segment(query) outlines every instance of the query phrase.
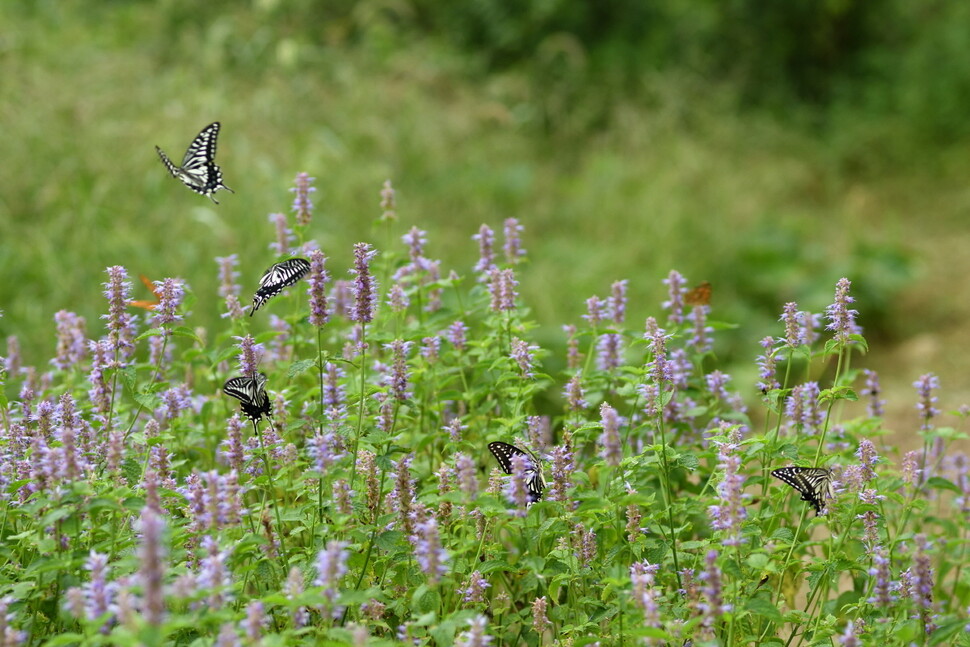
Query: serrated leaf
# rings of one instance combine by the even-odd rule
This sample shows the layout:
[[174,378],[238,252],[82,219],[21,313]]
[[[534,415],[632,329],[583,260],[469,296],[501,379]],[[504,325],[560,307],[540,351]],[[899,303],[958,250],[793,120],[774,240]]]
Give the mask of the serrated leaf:
[[152,328],[142,333],[136,337],[133,341],[138,342],[151,337],[163,335],[165,331],[161,328]]
[[160,401],[158,397],[152,394],[142,393],[135,393],[133,396],[134,400],[141,406],[149,410],[153,410],[158,405]]
[[183,326],[178,326],[170,329],[170,333],[175,336],[183,337],[191,339],[197,343],[202,344],[202,340],[196,334],[193,329]]
[[378,535],[375,539],[375,546],[386,552],[391,552],[399,548],[404,538],[404,533],[399,531],[387,531]]
[[316,360],[300,360],[292,363],[290,366],[287,373],[287,379],[291,379],[294,377],[303,373],[316,365]]

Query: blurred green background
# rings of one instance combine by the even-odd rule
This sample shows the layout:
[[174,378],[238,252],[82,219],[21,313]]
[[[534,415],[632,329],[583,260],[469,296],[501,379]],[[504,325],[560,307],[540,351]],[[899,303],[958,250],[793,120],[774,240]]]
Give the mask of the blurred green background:
[[[344,278],[353,242],[365,240],[384,248],[388,237],[376,226],[381,183],[390,178],[398,193],[395,240],[413,224],[429,231],[428,255],[466,274],[478,258],[472,236],[483,222],[500,231],[503,218],[520,218],[531,263],[520,270],[521,292],[541,324],[539,343],[561,350],[560,324],[579,321],[587,296],[607,294],[612,280],[630,278],[632,323],[658,311],[668,270],[714,284],[714,317],[741,325],[718,340],[718,355],[737,373],[737,387],[750,395],[758,338],[775,333],[782,303],[791,300],[817,312],[829,303],[837,278],[849,276],[873,354],[864,363],[879,369],[901,415],[912,406],[911,381],[931,369],[943,377],[945,409],[964,403],[970,390],[967,360],[970,254],[970,3],[963,1],[800,0],[769,4],[758,0],[456,0],[63,2],[56,0],[8,0],[0,4],[0,310],[0,336],[18,335],[29,364],[44,365],[54,350],[54,312],[64,308],[86,316],[91,336],[101,335],[103,268],[120,263],[133,275],[185,277],[197,295],[189,325],[215,325],[222,307],[216,295],[215,255],[240,254],[245,294],[272,260],[269,212],[290,212],[292,179],[300,170],[316,177],[314,234],[329,256],[331,273]],[[218,207],[171,179],[152,150],[157,144],[177,159],[200,128],[217,119],[223,123],[218,161],[234,194],[220,192]],[[136,282],[136,299],[149,296]]]

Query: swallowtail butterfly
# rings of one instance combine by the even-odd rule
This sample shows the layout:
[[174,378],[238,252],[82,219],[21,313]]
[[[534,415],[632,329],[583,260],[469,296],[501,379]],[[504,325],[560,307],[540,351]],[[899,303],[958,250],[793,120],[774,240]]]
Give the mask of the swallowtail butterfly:
[[223,390],[228,396],[238,399],[241,403],[241,408],[246,417],[255,423],[259,421],[263,416],[270,417],[272,410],[271,404],[265,389],[267,378],[264,373],[259,373],[251,377],[245,376],[232,378],[225,383]]
[[498,461],[503,471],[507,474],[511,474],[513,470],[512,456],[525,456],[528,460],[526,471],[528,498],[529,504],[538,501],[545,487],[545,483],[540,465],[535,456],[508,443],[498,441],[489,443],[488,448]]
[[194,191],[210,198],[214,203],[219,204],[213,195],[220,188],[234,193],[234,191],[222,183],[222,174],[220,169],[214,162],[216,151],[216,144],[220,126],[220,122],[214,122],[202,130],[189,146],[183,158],[181,166],[176,166],[160,148],[156,145],[156,151],[172,175]]
[[259,287],[254,296],[253,305],[250,313],[250,317],[271,298],[286,288],[293,285],[310,271],[310,263],[302,258],[292,258],[274,265],[267,270],[259,281]]
[[834,497],[831,485],[831,473],[828,469],[820,468],[792,467],[785,467],[773,470],[771,474],[799,492],[802,500],[810,503],[815,508],[817,515],[821,512],[826,500]]

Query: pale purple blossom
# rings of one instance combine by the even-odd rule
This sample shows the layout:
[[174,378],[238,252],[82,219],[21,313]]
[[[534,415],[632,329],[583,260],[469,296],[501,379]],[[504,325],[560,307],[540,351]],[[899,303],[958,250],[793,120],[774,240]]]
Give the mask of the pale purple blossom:
[[165,610],[163,582],[165,568],[164,559],[166,554],[162,541],[164,529],[164,520],[152,507],[144,507],[138,524],[139,536],[137,554],[139,567],[137,578],[142,590],[143,603],[142,610],[144,620],[151,626],[159,626],[163,622]]
[[482,224],[478,233],[471,237],[479,243],[479,259],[474,268],[474,271],[482,275],[483,279],[488,276],[495,267],[494,256],[494,233],[492,229],[486,225]]
[[577,412],[581,411],[589,406],[585,400],[580,375],[576,374],[568,382],[564,390],[564,394],[567,404],[567,410],[573,412]]
[[728,440],[719,444],[718,458],[719,456],[718,469],[724,475],[716,488],[720,502],[707,508],[714,529],[723,531],[722,542],[723,546],[736,546],[745,542],[741,532],[741,525],[748,515],[743,499],[743,492],[745,477],[741,474],[740,433],[739,428],[733,428],[728,434]]
[[109,312],[101,317],[107,319],[108,339],[110,351],[109,355],[117,355],[118,360],[123,363],[130,358],[134,350],[135,324],[135,317],[126,311],[131,297],[132,284],[128,279],[127,271],[121,266],[111,266],[106,269],[109,279],[104,285],[104,294],[109,304]]
[[539,350],[538,346],[529,344],[525,341],[518,338],[512,338],[510,357],[517,364],[522,377],[529,378],[533,378],[534,374],[533,370],[534,354]]
[[618,326],[624,323],[626,314],[628,285],[629,280],[620,280],[614,282],[611,287],[611,296],[609,297],[608,310],[613,321]]
[[376,295],[377,291],[376,283],[371,273],[370,266],[371,261],[377,252],[367,243],[356,243],[354,247],[354,268],[349,272],[355,277],[353,291],[355,301],[350,320],[363,324],[372,322],[376,309],[377,303]]
[[504,493],[508,501],[514,505],[516,509],[511,513],[515,516],[525,517],[530,499],[527,485],[530,478],[529,473],[533,462],[531,458],[522,454],[516,454],[511,457],[511,477],[505,482]]
[[268,215],[268,220],[274,225],[275,241],[269,244],[269,248],[278,257],[290,255],[292,246],[296,239],[292,230],[288,225],[287,218],[283,213],[272,213]]
[[166,278],[160,281],[153,282],[158,291],[159,302],[152,312],[151,319],[152,325],[158,327],[181,323],[183,319],[183,315],[176,313],[183,301],[185,293],[185,285],[182,280],[173,278]]
[[[288,600],[293,601],[304,593],[304,578],[301,569],[294,565],[290,570],[284,588],[284,592]],[[306,607],[301,605],[297,605],[291,609],[291,616],[295,627],[300,628],[304,627],[308,624],[310,616]]]
[[441,576],[445,575],[448,571],[446,563],[449,557],[441,543],[437,520],[432,516],[428,516],[428,518],[416,524],[416,534],[413,540],[415,555],[421,569],[432,583],[437,583]]
[[315,178],[311,177],[305,172],[301,172],[296,175],[294,182],[295,186],[289,189],[295,194],[292,209],[296,214],[295,218],[297,223],[301,226],[305,226],[309,224],[312,216],[313,208],[313,204],[311,200],[311,196],[317,189],[311,185]]
[[760,344],[764,350],[764,354],[757,358],[757,363],[759,370],[759,376],[760,380],[757,385],[763,394],[767,394],[771,390],[777,389],[781,386],[776,377],[776,356],[773,349],[774,343],[774,338],[767,336],[761,340]]
[[458,594],[462,596],[463,602],[467,605],[472,605],[484,603],[485,590],[491,586],[487,580],[483,577],[480,571],[476,570],[470,574],[466,587],[458,589]]
[[850,309],[849,305],[855,301],[853,297],[849,296],[850,282],[847,278],[840,278],[837,284],[833,303],[826,308],[826,315],[829,321],[826,329],[834,332],[834,339],[842,344],[850,341],[850,335],[859,334],[860,330],[854,319],[858,314],[857,310]]
[[683,322],[684,296],[686,292],[686,281],[682,275],[675,270],[671,270],[668,277],[662,281],[668,288],[668,300],[664,301],[660,306],[665,310],[669,310],[668,321],[673,324],[679,324]]
[[913,385],[917,390],[919,401],[916,405],[921,421],[921,430],[925,431],[934,428],[931,419],[940,414],[940,410],[934,406],[939,399],[933,394],[933,390],[940,388],[939,378],[932,373],[928,373],[921,376]]
[[468,330],[468,326],[461,320],[455,320],[448,328],[445,334],[448,340],[454,347],[458,351],[465,351]]
[[658,327],[655,320],[651,317],[646,320],[646,331],[643,338],[650,343],[652,359],[647,363],[647,368],[654,383],[663,389],[664,385],[671,383],[673,378],[672,369],[667,357],[666,346],[666,336],[664,330]]
[[488,273],[488,288],[490,296],[490,309],[494,312],[507,312],[515,309],[515,300],[518,296],[517,291],[518,282],[512,269],[500,269],[494,266]]
[[325,266],[326,262],[326,257],[321,250],[314,250],[309,255],[310,269],[307,279],[308,285],[307,292],[309,300],[310,310],[309,320],[311,325],[318,327],[325,325],[329,320],[328,302],[326,293],[330,278]]
[[644,626],[652,628],[662,628],[658,598],[663,594],[656,588],[655,576],[659,568],[659,564],[651,564],[647,561],[633,563],[630,568],[630,576],[633,587],[633,600],[636,605],[643,613]]
[[319,552],[315,563],[317,575],[313,585],[323,587],[322,594],[331,613],[333,618],[338,618],[342,615],[343,609],[335,604],[339,593],[339,587],[340,581],[348,572],[347,564],[350,554],[347,548],[348,542],[332,540],[327,543],[326,549]]
[[552,626],[552,622],[548,619],[547,612],[547,600],[545,596],[535,598],[532,604],[532,609],[533,621],[532,625],[535,632],[541,636],[544,632]]
[[504,237],[505,239],[503,249],[506,260],[509,264],[514,264],[519,262],[526,254],[526,250],[522,249],[520,235],[524,228],[516,218],[507,218],[504,222]]
[[604,333],[599,338],[597,345],[597,368],[603,371],[612,372],[621,366],[622,340],[622,336],[617,333]]
[[868,601],[877,607],[888,610],[895,601],[895,597],[892,593],[893,584],[891,580],[890,559],[884,547],[878,546],[872,552],[872,565],[867,573],[875,579],[873,587],[873,594]]
[[403,286],[399,283],[393,283],[388,291],[387,304],[392,312],[399,313],[406,311],[410,305],[410,301],[407,296]]
[[469,626],[468,630],[460,634],[455,642],[455,647],[486,647],[495,640],[485,633],[487,626],[487,619],[480,615],[468,620]]
[[245,376],[253,376],[257,373],[257,368],[265,352],[265,348],[263,344],[256,343],[251,335],[247,335],[244,337],[233,337],[239,341],[238,346],[240,352],[237,357],[241,374]]
[[57,335],[56,357],[50,361],[55,366],[61,370],[65,370],[79,363],[85,358],[87,353],[86,330],[86,322],[84,318],[72,312],[61,310],[56,313],[54,318],[56,323]]
[[615,467],[619,465],[623,456],[619,431],[621,420],[615,409],[606,403],[602,403],[600,409],[602,432],[598,441],[600,448],[599,456],[610,466]]
[[697,352],[703,354],[711,351],[713,347],[713,328],[707,324],[707,314],[709,310],[709,306],[704,305],[693,307],[686,318],[690,323],[692,333],[685,343],[686,346],[694,348]]
[[407,356],[414,342],[400,340],[394,340],[383,347],[392,353],[392,363],[389,386],[389,393],[392,398],[398,401],[407,401],[411,396],[409,377],[407,362]]
[[820,392],[818,382],[809,382],[795,386],[786,402],[786,414],[790,420],[791,424],[806,434],[815,434],[820,430],[824,420],[824,413],[818,402]]
[[576,469],[573,454],[568,445],[561,445],[553,448],[551,454],[551,470],[552,482],[549,499],[565,503],[567,499],[566,493],[573,485],[571,478]]
[[590,328],[596,330],[603,321],[607,315],[608,304],[599,297],[594,295],[586,300],[587,313],[581,317],[588,322]]

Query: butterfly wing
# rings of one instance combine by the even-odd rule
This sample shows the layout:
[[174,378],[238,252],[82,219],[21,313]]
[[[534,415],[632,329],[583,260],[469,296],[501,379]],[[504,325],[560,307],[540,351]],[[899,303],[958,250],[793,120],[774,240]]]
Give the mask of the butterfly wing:
[[218,134],[221,126],[219,122],[214,122],[202,130],[190,144],[183,158],[181,166],[175,166],[164,152],[156,146],[156,150],[172,175],[180,180],[191,189],[210,198],[214,203],[219,204],[212,195],[220,188],[234,192],[222,183],[222,174],[220,169],[214,162]]
[[258,288],[254,296],[253,305],[250,313],[250,317],[271,298],[279,293],[284,289],[296,283],[310,271],[310,263],[304,258],[291,258],[276,264],[269,268],[260,279]]
[[232,378],[225,383],[223,390],[226,394],[240,401],[243,413],[252,421],[258,422],[263,416],[270,417],[272,408],[265,387],[267,380],[265,374],[259,373],[254,377],[243,376]]
[[801,494],[801,500],[808,502],[813,506],[817,514],[820,514],[826,500],[833,497],[831,485],[831,471],[822,468],[785,467],[772,470],[772,475],[779,479],[797,491]]
[[539,499],[545,487],[545,483],[539,463],[533,455],[510,444],[495,440],[488,445],[490,451],[498,461],[503,471],[507,474],[512,474],[513,469],[512,460],[513,456],[525,456],[529,462],[525,473],[529,498],[529,503],[533,503]]
[[686,293],[684,300],[686,304],[692,306],[704,306],[709,305],[712,293],[712,287],[709,282],[704,281]]

